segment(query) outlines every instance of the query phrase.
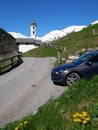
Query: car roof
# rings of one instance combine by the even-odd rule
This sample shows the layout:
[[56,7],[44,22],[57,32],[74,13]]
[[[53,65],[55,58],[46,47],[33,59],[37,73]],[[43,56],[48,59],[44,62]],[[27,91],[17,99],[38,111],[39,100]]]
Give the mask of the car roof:
[[98,53],[98,51],[93,51],[91,52],[86,53],[88,54],[97,55]]

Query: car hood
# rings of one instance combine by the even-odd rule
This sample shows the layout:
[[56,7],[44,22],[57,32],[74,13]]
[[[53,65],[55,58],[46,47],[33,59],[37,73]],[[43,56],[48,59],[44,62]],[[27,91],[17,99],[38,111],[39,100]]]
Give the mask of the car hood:
[[58,71],[62,70],[66,70],[70,68],[75,67],[77,65],[73,62],[65,64],[55,67],[55,69],[54,67],[52,71],[58,72]]

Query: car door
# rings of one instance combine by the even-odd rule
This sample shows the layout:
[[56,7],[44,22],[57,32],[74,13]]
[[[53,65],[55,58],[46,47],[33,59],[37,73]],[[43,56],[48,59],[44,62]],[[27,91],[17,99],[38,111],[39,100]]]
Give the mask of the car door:
[[94,66],[93,68],[91,64],[88,64],[91,62],[86,62],[88,63],[85,63],[82,65],[81,66],[79,69],[79,71],[84,79],[91,79],[94,74]]
[[94,56],[93,58],[89,60],[89,62],[91,65],[91,69],[92,75],[98,75],[98,55]]
[[98,75],[98,55],[94,56],[93,58],[81,65],[82,66],[78,68],[78,69],[81,74],[83,78],[87,79],[91,79],[94,75]]

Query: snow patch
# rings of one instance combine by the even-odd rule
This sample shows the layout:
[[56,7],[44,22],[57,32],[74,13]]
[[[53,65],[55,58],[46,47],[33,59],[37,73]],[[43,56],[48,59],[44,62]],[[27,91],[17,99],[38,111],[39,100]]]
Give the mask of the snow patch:
[[32,49],[37,48],[37,46],[31,45],[19,45],[19,52],[23,52],[24,53]]
[[45,42],[50,42],[56,40],[65,36],[69,33],[73,32],[77,32],[81,30],[87,26],[80,25],[82,26],[71,26],[66,28],[62,30],[56,30],[52,31],[44,36],[42,37],[41,38],[42,41]]
[[98,20],[97,20],[92,23],[90,24],[93,25],[98,23]]
[[20,33],[13,32],[9,32],[9,34],[10,34],[15,38],[26,38],[28,37]]

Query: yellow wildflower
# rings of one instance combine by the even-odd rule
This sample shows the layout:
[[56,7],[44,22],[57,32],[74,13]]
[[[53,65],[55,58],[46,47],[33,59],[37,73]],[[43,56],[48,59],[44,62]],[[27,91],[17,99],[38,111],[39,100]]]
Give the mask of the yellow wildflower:
[[76,117],[77,116],[81,115],[79,113],[75,113]]
[[72,120],[75,122],[77,122],[77,119]]
[[16,126],[15,130],[19,130],[18,126],[17,128]]
[[73,116],[74,118],[77,117],[75,113]]
[[87,121],[90,121],[90,118],[88,117],[84,119]]
[[80,114],[79,113],[79,117],[82,117],[84,115]]
[[23,123],[20,123],[20,126],[23,126]]
[[83,120],[83,124],[86,124],[87,122],[87,120]]
[[87,116],[87,112],[83,111],[82,114],[85,118]]
[[77,122],[79,122],[80,124],[81,121],[78,117]]
[[26,125],[28,122],[29,121],[24,121],[24,125]]

